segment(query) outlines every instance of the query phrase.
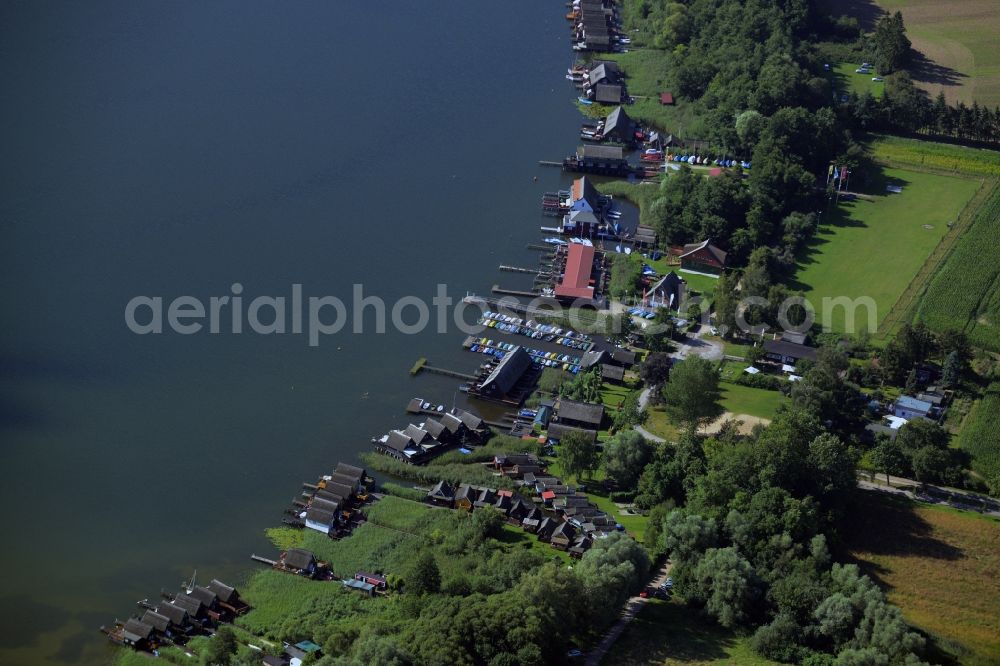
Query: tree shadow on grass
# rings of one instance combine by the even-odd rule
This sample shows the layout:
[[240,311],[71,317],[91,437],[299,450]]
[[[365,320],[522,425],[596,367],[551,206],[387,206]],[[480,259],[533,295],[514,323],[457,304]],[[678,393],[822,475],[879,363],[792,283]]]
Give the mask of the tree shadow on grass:
[[835,16],[845,15],[857,18],[860,27],[867,32],[872,31],[879,18],[885,13],[883,9],[877,5],[874,0],[818,0],[816,4],[819,11]]
[[613,664],[638,663],[662,663],[669,659],[675,662],[705,662],[725,659],[736,642],[735,636],[702,615],[700,611],[674,602],[650,601],[627,629],[606,663]]
[[[916,513],[914,503],[906,498],[875,491],[861,491],[858,496],[858,506],[852,513],[851,525],[845,537],[851,550],[877,555],[921,557],[953,562],[964,557],[963,550],[932,536],[932,525]],[[877,579],[888,572],[882,567],[863,561],[856,562]]]
[[912,48],[911,53],[911,63],[908,69],[911,75],[912,80],[916,83],[933,84],[947,86],[960,86],[968,76],[954,69],[931,60],[924,54]]

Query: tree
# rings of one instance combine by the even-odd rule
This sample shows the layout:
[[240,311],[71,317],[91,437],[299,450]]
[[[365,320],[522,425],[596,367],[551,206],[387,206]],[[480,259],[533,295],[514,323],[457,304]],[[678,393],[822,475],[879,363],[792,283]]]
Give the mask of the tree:
[[718,414],[719,382],[718,372],[710,361],[699,357],[690,357],[674,365],[669,379],[663,390],[668,415],[684,427],[693,431],[705,420]]
[[724,273],[717,282],[714,295],[715,324],[724,338],[730,338],[737,333],[736,315],[739,299],[736,289],[738,279],[729,273]]
[[210,641],[209,646],[205,653],[204,662],[207,666],[226,666],[230,663],[237,650],[238,646],[235,634],[230,626],[222,625],[216,632]]
[[640,377],[647,386],[655,388],[661,386],[668,379],[673,362],[671,358],[668,354],[659,352],[653,352],[648,355],[639,368]]
[[440,590],[441,582],[441,572],[431,551],[423,551],[417,558],[406,578],[406,591],[415,594],[436,593]]
[[750,563],[740,555],[735,547],[708,549],[695,567],[694,572],[694,588],[691,592],[691,596],[704,602],[706,610],[724,627],[731,628],[747,621],[753,611],[752,607],[758,596],[756,573]]
[[504,522],[504,515],[494,507],[486,506],[475,511],[472,515],[471,520],[476,533],[480,540],[490,537],[494,537],[498,536],[502,529]]
[[957,385],[960,380],[963,369],[963,363],[958,350],[952,350],[946,357],[942,373],[942,382],[945,387],[953,387]]
[[564,472],[570,475],[579,476],[596,468],[598,459],[596,441],[585,432],[572,430],[565,433],[560,441],[557,457]]
[[897,11],[895,14],[882,17],[877,24],[873,39],[874,52],[873,63],[880,74],[888,74],[904,66],[910,55],[911,42],[906,36],[901,12]]
[[637,432],[629,430],[618,433],[605,444],[603,455],[603,464],[609,478],[613,479],[620,489],[630,489],[634,488],[651,455],[651,450],[647,441]]
[[646,412],[639,407],[639,391],[631,391],[620,404],[613,416],[613,429],[617,432],[628,429],[635,425],[642,423],[646,417]]
[[890,483],[889,479],[890,475],[900,475],[906,473],[908,461],[905,452],[896,440],[883,436],[871,452],[872,463],[876,471],[886,474],[886,484]]

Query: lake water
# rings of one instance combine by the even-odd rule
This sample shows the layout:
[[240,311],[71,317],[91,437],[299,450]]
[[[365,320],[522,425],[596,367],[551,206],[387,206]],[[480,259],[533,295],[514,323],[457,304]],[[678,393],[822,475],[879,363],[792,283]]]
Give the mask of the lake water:
[[135,611],[134,601],[175,587],[197,567],[199,579],[241,580],[251,569],[250,552],[271,553],[262,530],[277,523],[300,485],[369,447],[370,437],[405,423],[404,404],[414,394],[449,404],[457,381],[407,375],[418,355],[453,368],[471,370],[480,359],[459,349],[463,334],[338,334],[310,348],[304,335],[135,335],[125,327],[124,307],[133,296],[223,296],[238,281],[245,297],[288,296],[298,283],[306,296],[336,295],[349,301],[354,282],[391,302],[405,294],[430,299],[441,282],[458,298],[468,290],[484,294],[494,282],[524,286],[523,277],[497,272],[499,263],[533,264],[525,244],[539,239],[539,196],[569,179],[536,163],[572,152],[579,120],[564,73],[572,58],[561,4],[384,1],[379,3],[172,3],[127,1],[97,3],[4,3],[0,8],[0,211],[3,317],[0,333],[0,516],[5,534],[0,595],[0,664],[101,664],[115,655],[96,628]]

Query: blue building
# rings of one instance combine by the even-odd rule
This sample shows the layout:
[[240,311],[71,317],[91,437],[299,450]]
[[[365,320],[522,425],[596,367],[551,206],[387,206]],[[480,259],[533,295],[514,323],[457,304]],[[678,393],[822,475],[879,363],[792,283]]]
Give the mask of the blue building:
[[924,418],[929,418],[933,406],[930,402],[922,401],[910,396],[901,396],[895,403],[893,412],[894,416],[907,419]]

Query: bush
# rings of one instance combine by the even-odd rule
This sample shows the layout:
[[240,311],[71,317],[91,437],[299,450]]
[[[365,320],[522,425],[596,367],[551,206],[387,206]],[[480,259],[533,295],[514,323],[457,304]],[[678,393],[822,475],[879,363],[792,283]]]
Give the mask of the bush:
[[761,373],[755,375],[751,375],[746,373],[742,373],[733,381],[737,384],[748,387],[775,391],[779,391],[788,386],[788,381],[782,377]]
[[634,489],[627,491],[614,491],[609,494],[609,499],[614,502],[619,503],[630,503],[634,500],[637,493]]
[[426,496],[424,492],[415,488],[406,487],[392,482],[386,482],[381,485],[382,491],[387,494],[418,502],[422,502]]

